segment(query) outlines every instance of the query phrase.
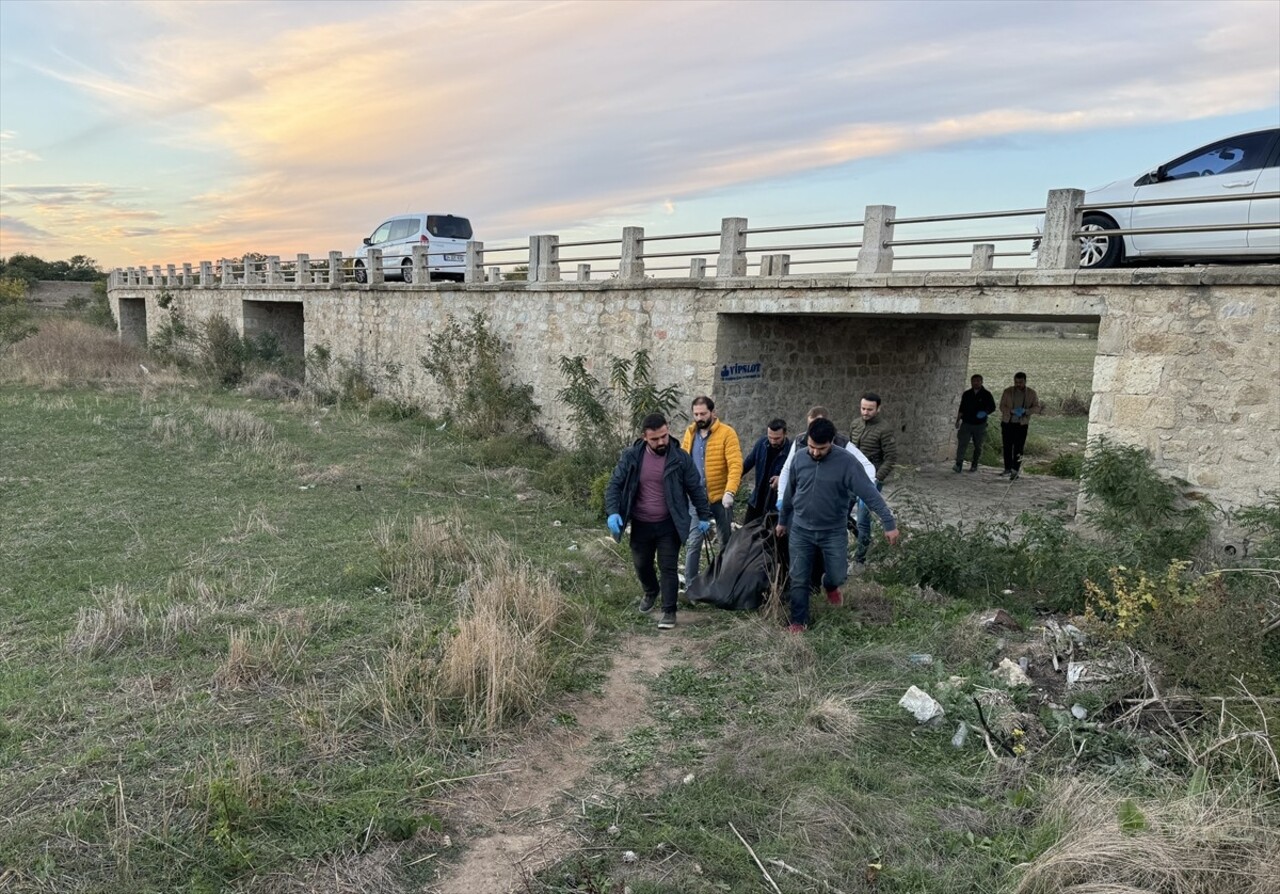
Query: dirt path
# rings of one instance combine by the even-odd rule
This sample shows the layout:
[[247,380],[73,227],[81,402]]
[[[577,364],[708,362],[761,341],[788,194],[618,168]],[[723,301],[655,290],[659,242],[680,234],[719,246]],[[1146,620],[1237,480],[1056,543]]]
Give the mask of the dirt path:
[[460,831],[455,841],[468,850],[460,863],[450,869],[448,877],[423,889],[430,894],[506,894],[517,890],[522,878],[572,851],[574,843],[568,832],[570,815],[580,806],[573,789],[587,776],[596,757],[587,746],[596,741],[618,741],[645,719],[650,681],[673,662],[673,653],[684,644],[679,637],[636,635],[623,640],[600,696],[583,696],[563,708],[574,716],[576,723],[524,741],[485,783],[464,794],[457,803]]
[[1079,482],[1045,475],[1024,475],[1014,482],[1000,477],[998,468],[982,467],[975,473],[954,473],[948,463],[921,467],[899,469],[885,488],[885,497],[894,513],[910,525],[964,524],[967,529],[980,521],[1013,523],[1021,512],[1030,511],[1068,521],[1074,519]]

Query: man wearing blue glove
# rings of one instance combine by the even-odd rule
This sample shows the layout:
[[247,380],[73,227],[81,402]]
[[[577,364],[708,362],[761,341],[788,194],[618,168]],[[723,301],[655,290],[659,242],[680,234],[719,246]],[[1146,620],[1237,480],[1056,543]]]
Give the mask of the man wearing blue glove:
[[996,411],[996,403],[991,393],[983,387],[983,376],[974,374],[971,378],[971,388],[965,391],[961,397],[955,423],[958,434],[956,455],[953,470],[956,474],[962,471],[966,452],[969,444],[973,443],[973,454],[969,472],[977,472],[982,448],[986,433],[988,417]]
[[894,516],[859,461],[846,451],[832,448],[836,434],[834,424],[828,419],[817,419],[808,428],[806,448],[795,456],[775,534],[780,538],[789,535],[790,589],[790,632],[801,633],[808,628],[812,565],[816,554],[821,554],[825,570],[822,581],[830,605],[842,605],[841,586],[848,577],[848,541],[847,518],[853,502],[860,497],[881,520],[887,542],[895,546],[899,538]]
[[[712,513],[701,477],[689,454],[670,438],[667,420],[662,414],[653,413],[642,421],[642,438],[623,452],[606,489],[605,500],[608,528],[618,542],[629,521],[631,530],[630,542],[634,568],[644,591],[638,610],[646,613],[652,610],[660,592],[662,599],[662,614],[657,626],[662,630],[676,627],[679,551],[690,530],[690,504],[697,513],[701,534],[709,530]],[[654,566],[655,554],[657,559],[657,573]]]
[[1001,430],[1003,445],[1004,470],[1001,474],[1015,481],[1019,476],[1023,451],[1025,447],[1031,414],[1043,412],[1044,408],[1034,390],[1027,387],[1027,378],[1025,372],[1017,372],[1014,377],[1014,384],[1003,391],[999,406],[1002,421]]

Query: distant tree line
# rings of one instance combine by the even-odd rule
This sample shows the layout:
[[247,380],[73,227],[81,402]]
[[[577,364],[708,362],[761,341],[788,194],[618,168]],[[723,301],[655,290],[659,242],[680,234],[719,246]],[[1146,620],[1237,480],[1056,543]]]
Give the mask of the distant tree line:
[[39,280],[86,282],[105,281],[106,275],[99,268],[95,260],[83,255],[76,255],[67,260],[47,261],[33,255],[19,253],[6,258],[0,258],[0,277],[7,277],[21,280],[29,286]]

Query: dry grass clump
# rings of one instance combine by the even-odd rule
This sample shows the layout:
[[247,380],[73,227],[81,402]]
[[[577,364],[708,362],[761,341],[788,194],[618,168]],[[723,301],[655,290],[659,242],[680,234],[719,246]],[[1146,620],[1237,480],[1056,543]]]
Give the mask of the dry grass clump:
[[151,428],[152,432],[164,446],[175,446],[189,444],[193,435],[193,428],[189,422],[170,415],[153,417]]
[[89,383],[110,383],[122,385],[153,384],[173,385],[182,382],[176,371],[162,366],[139,347],[121,342],[115,333],[79,320],[51,316],[38,318],[39,331],[15,345],[0,365],[0,378],[42,388],[52,388]]
[[1258,802],[1211,792],[1170,801],[1135,802],[1117,796],[1102,785],[1071,781],[1060,786],[1042,821],[1061,829],[1060,840],[1029,865],[1016,889],[1016,894],[1195,894],[1276,894],[1280,889],[1280,831],[1273,808]]
[[150,622],[140,603],[139,597],[121,584],[94,592],[97,605],[79,608],[75,629],[67,636],[65,648],[73,654],[91,658],[112,654],[128,642],[146,641]]
[[440,664],[439,683],[441,696],[461,701],[468,727],[490,734],[508,717],[531,712],[546,689],[553,661],[549,645],[553,631],[566,609],[567,599],[550,578],[508,558],[497,562],[487,570],[477,570],[466,586],[470,598],[455,635],[446,644]]
[[205,422],[219,439],[235,445],[241,445],[253,448],[263,447],[274,440],[275,434],[273,427],[266,421],[243,410],[231,409],[205,409],[201,414]]
[[295,380],[286,377],[274,372],[265,372],[256,376],[249,382],[241,386],[240,391],[254,398],[273,400],[292,400],[298,398],[302,392],[302,384]]
[[273,623],[259,626],[256,631],[235,629],[230,632],[227,657],[215,672],[214,686],[229,688],[242,688],[256,685],[268,679],[284,676],[290,668],[298,664],[309,632],[305,624],[287,623]]
[[861,713],[861,707],[884,693],[884,686],[868,686],[847,695],[828,695],[811,706],[806,715],[806,723],[818,730],[833,736],[843,744],[850,745],[856,744],[865,739],[865,720]]
[[478,544],[470,542],[465,534],[460,514],[454,512],[440,519],[417,516],[405,531],[398,520],[382,521],[373,534],[379,562],[379,572],[394,596],[407,599],[428,597],[445,590],[452,584],[459,582],[464,569],[489,554],[507,552],[495,543]]

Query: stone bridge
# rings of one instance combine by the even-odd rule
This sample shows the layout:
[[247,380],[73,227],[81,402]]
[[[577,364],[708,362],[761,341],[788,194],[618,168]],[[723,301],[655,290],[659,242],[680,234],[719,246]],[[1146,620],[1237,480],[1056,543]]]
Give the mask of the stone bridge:
[[[123,339],[144,343],[175,312],[192,322],[222,314],[246,337],[269,330],[296,356],[324,345],[334,356],[362,366],[375,380],[399,369],[400,382],[429,403],[435,395],[417,360],[428,351],[428,338],[449,315],[486,314],[511,349],[512,376],[531,385],[549,435],[563,443],[569,439],[558,357],[583,354],[603,379],[609,358],[649,349],[658,384],[678,383],[687,398],[706,392],[716,397],[719,413],[749,441],[776,415],[798,424],[812,403],[831,406],[839,429],[847,429],[865,389],[882,393],[907,463],[943,462],[953,449],[952,419],[966,381],[971,327],[978,320],[1092,322],[1100,327],[1088,434],[1147,447],[1160,471],[1186,480],[1189,489],[1227,508],[1258,503],[1268,491],[1280,491],[1280,269],[1272,266],[1080,271],[1067,269],[877,272],[798,277],[764,259],[758,276],[744,276],[741,268],[720,269],[715,278],[620,278],[602,281],[479,282],[418,284],[314,282],[311,276],[230,283],[213,275],[112,275],[109,293]],[[1015,372],[1010,368],[983,371],[997,393]]]

